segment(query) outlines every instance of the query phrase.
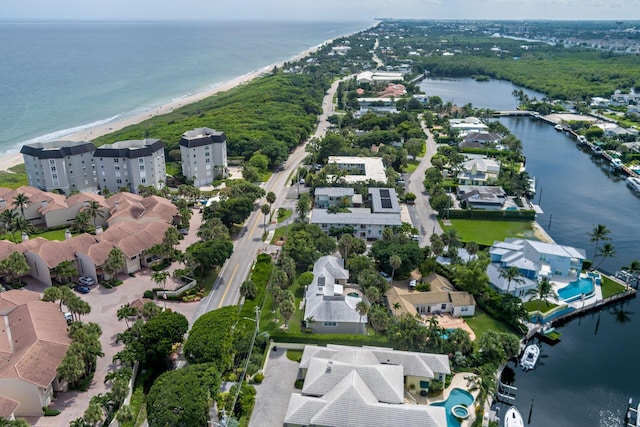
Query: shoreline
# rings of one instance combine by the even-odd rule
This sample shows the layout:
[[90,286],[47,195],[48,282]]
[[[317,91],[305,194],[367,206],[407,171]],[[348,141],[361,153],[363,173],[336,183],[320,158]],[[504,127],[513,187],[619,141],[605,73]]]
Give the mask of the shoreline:
[[[298,61],[317,51],[322,47],[333,42],[338,38],[347,37],[358,32],[365,31],[374,28],[379,23],[377,22],[372,25],[363,29],[347,34],[336,36],[317,45],[311,47],[285,60],[272,63],[261,68],[247,73],[213,87],[182,97],[178,97],[172,101],[156,107],[152,107],[142,112],[120,118],[80,130],[59,138],[56,140],[85,141],[91,141],[97,138],[122,129],[128,126],[138,124],[150,118],[167,114],[179,108],[202,100],[250,82],[269,73],[274,67],[282,68],[285,63]],[[22,154],[18,151],[2,153],[0,159],[0,172],[7,172],[11,173],[10,168],[24,163]]]

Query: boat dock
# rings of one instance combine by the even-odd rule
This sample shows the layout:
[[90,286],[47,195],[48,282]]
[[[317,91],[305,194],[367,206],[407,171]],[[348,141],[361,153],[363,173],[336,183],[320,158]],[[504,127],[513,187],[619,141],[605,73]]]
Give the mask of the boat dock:
[[[582,136],[576,133],[567,125],[563,125],[562,122],[558,122],[551,119],[534,111],[522,110],[503,110],[494,112],[494,117],[523,117],[521,116],[531,117],[548,123],[554,126],[561,126],[561,128],[556,128],[571,135],[577,140],[580,145],[585,145],[590,148],[592,152],[600,155],[610,163],[615,168],[619,170],[628,176],[635,177],[640,177],[638,173],[622,164],[618,164],[614,163],[614,157],[596,145],[590,142]],[[601,120],[604,118],[596,116]],[[611,121],[610,119],[605,121]]]
[[631,397],[628,402],[628,407],[625,416],[624,422],[625,427],[640,427],[640,419],[639,414],[640,408],[640,404],[634,404],[633,400]]

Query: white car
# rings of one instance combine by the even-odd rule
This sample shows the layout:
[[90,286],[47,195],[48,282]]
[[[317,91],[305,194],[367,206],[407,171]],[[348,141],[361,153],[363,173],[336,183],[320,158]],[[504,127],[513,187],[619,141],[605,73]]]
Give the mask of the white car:
[[409,289],[413,289],[415,288],[417,284],[417,280],[415,279],[411,279],[409,282],[408,287],[409,285]]
[[90,286],[94,285],[95,283],[94,279],[91,277],[87,276],[83,276],[79,278],[78,281],[81,285]]

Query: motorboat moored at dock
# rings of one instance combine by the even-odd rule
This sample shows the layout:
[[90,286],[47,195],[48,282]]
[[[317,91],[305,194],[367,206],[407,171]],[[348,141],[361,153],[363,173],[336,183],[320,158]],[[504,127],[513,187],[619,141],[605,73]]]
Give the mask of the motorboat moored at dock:
[[637,193],[640,193],[640,178],[631,176],[626,179],[626,185],[633,191]]
[[504,427],[524,427],[524,422],[522,416],[516,407],[512,405],[505,413],[503,424]]
[[520,362],[522,369],[525,371],[534,369],[540,354],[540,348],[535,344],[531,344],[526,347]]

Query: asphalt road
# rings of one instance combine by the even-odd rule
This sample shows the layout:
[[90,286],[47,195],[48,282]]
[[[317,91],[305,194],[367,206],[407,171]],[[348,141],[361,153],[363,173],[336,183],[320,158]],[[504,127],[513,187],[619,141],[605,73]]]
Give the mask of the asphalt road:
[[419,241],[420,247],[424,247],[430,243],[429,238],[433,233],[441,234],[442,230],[437,220],[436,214],[429,204],[429,197],[425,192],[423,183],[425,171],[431,166],[431,159],[437,150],[437,145],[431,134],[421,119],[421,124],[424,131],[427,136],[426,145],[426,155],[420,159],[420,163],[416,169],[407,180],[406,188],[408,192],[414,193],[417,196],[414,205],[408,205],[408,209],[413,225],[418,231],[420,236]]
[[[238,304],[239,296],[239,290],[241,283],[247,279],[259,250],[265,249],[266,245],[261,239],[264,232],[263,224],[264,218],[259,208],[254,210],[246,222],[241,237],[234,242],[234,251],[221,270],[214,286],[214,290],[204,299],[200,303],[191,321],[191,324],[204,313],[226,306]],[[327,118],[333,114],[333,99],[340,81],[335,81],[327,92],[322,103],[323,112],[319,117],[315,133],[303,144],[295,149],[285,164],[283,170],[274,173],[263,186],[266,194],[271,191],[276,194],[276,201],[273,205],[273,211],[277,212],[278,208],[286,205],[286,195],[289,189],[292,178],[307,154],[305,150],[307,144],[312,138],[323,138],[329,125]],[[260,206],[267,201],[263,198],[257,202],[255,206]]]

